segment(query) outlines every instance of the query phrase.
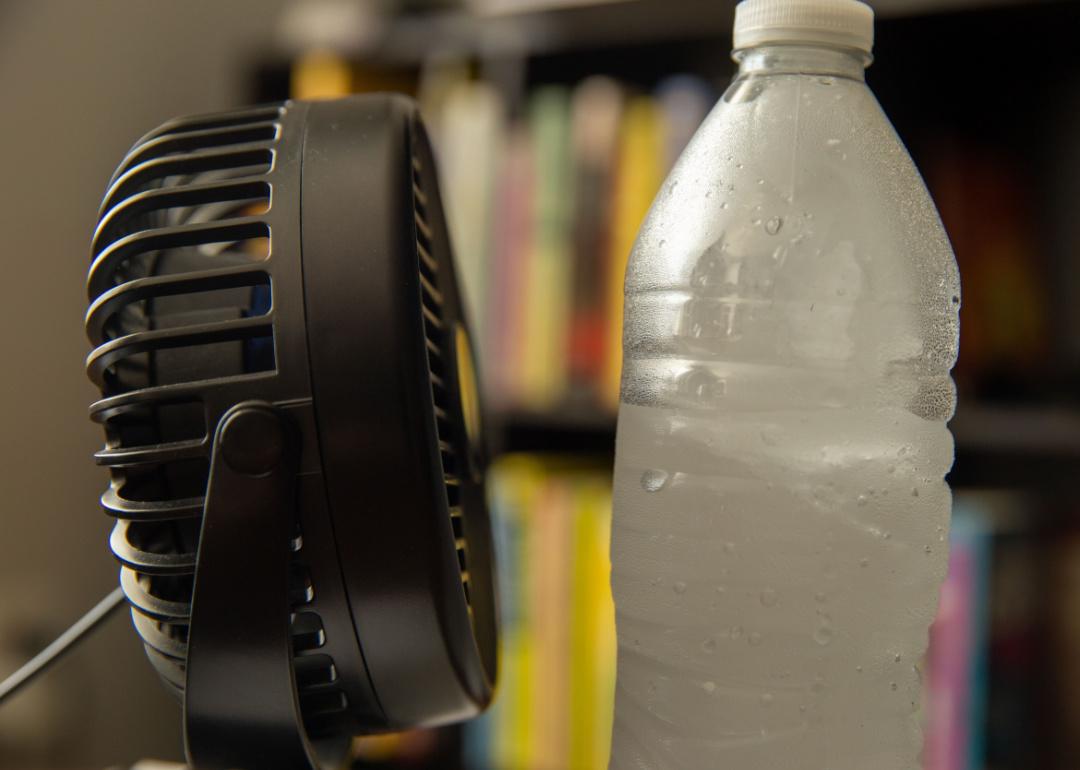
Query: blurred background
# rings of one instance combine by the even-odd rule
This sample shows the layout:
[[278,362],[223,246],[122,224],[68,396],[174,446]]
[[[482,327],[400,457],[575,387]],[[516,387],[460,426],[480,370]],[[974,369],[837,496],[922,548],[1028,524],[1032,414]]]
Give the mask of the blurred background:
[[[598,770],[606,766],[614,667],[607,556],[621,309],[621,276],[637,227],[674,158],[730,80],[731,0],[157,0],[0,0],[0,267],[0,320],[5,356],[0,383],[0,676],[6,675],[114,586],[117,569],[106,548],[108,523],[95,502],[106,480],[90,459],[102,439],[85,414],[94,392],[83,372],[84,269],[98,202],[112,169],[136,137],[171,116],[264,101],[397,89],[419,98],[433,136],[487,397],[504,622],[503,681],[494,710],[469,726],[358,741],[356,767],[490,768],[494,770]],[[926,663],[927,770],[1076,770],[1080,763],[1080,201],[1080,3],[991,0],[878,0],[876,59],[867,78],[928,181],[957,252],[963,283],[956,464],[950,478],[956,493],[951,566]],[[180,711],[156,680],[126,620],[118,617],[0,713],[0,768],[124,768],[140,757],[180,758]]]

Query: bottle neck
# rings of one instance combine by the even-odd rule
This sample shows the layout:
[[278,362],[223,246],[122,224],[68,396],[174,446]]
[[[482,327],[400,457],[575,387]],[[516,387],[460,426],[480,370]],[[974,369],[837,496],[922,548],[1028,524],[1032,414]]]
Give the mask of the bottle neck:
[[733,56],[739,65],[738,77],[783,74],[798,74],[842,77],[864,82],[865,70],[873,58],[866,52],[850,48],[835,47],[817,44],[811,45],[771,44],[736,51]]

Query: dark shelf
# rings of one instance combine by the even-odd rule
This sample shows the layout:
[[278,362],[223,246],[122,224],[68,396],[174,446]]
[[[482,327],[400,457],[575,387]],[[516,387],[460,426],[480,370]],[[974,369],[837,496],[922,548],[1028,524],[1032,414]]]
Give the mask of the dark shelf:
[[[495,58],[546,55],[578,50],[706,38],[723,39],[725,47],[731,32],[735,0],[532,0],[479,0],[470,8],[403,13],[384,19],[377,35],[365,25],[357,25],[353,38],[336,28],[333,38],[289,39],[288,48],[337,48],[362,60],[396,66],[417,63],[429,57],[433,50]],[[877,0],[872,3],[880,20],[919,18],[932,15],[1039,5],[1038,0]],[[319,4],[298,5],[295,17],[312,13],[312,23],[300,25],[312,30],[322,29]]]
[[[1067,407],[1015,406],[974,404],[961,406],[950,425],[956,440],[956,462],[949,480],[956,486],[1038,487],[1053,488],[1069,485],[1080,471],[1080,409]],[[496,414],[491,420],[492,449],[497,453],[530,452],[597,455],[606,457],[614,454],[615,416],[601,409],[589,410],[575,408],[547,413],[514,410]]]

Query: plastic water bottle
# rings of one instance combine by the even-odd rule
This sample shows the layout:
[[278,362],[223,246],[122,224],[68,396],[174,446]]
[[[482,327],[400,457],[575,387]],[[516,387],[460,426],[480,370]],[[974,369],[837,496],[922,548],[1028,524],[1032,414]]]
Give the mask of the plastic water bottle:
[[953,440],[946,426],[955,406],[951,372],[958,348],[959,283],[955,258],[931,199],[908,154],[864,81],[873,39],[873,11],[857,0],[746,0],[737,7],[734,38],[738,75],[686,149],[653,204],[630,258],[625,287],[624,363],[618,428],[612,556],[619,653],[611,767],[620,770],[915,770],[922,747],[920,667],[946,566],[951,496],[944,478],[953,461]]

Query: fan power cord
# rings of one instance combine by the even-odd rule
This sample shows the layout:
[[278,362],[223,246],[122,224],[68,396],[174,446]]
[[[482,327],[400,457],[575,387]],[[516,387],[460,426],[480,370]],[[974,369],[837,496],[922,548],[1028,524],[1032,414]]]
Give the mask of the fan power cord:
[[119,586],[96,604],[93,608],[29,661],[0,683],[0,705],[57,661],[76,644],[94,630],[125,602],[125,595]]

